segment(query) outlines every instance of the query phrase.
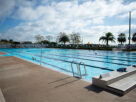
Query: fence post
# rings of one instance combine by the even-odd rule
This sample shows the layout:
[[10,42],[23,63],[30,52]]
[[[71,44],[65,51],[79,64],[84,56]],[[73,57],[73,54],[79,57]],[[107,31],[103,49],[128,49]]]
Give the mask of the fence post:
[[42,63],[42,43],[41,45],[41,51],[40,62],[40,66]]

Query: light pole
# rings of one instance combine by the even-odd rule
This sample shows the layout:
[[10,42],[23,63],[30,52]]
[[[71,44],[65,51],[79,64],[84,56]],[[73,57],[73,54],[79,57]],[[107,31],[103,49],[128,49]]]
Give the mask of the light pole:
[[129,49],[130,49],[131,37],[131,11],[129,11]]

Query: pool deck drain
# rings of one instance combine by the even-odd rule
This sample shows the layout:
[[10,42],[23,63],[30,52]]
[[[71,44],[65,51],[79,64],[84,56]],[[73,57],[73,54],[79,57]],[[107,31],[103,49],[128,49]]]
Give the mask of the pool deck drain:
[[[0,87],[2,91],[5,98],[6,102],[136,102],[136,89],[135,89],[123,96],[122,97],[102,89],[91,86],[91,84],[82,80],[77,79],[67,75],[54,71],[38,65],[32,63],[18,58],[16,57],[8,56],[10,57],[0,57]],[[5,53],[0,52],[0,56],[1,55]]]

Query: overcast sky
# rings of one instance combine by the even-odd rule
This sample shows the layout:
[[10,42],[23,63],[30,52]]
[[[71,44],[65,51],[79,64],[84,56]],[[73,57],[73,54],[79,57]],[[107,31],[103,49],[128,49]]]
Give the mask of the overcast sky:
[[36,34],[40,34],[46,36],[46,35],[50,35],[54,37],[55,38],[59,32],[67,32],[65,33],[70,34],[73,32],[78,32],[82,36],[84,43],[87,43],[88,41],[92,43],[99,43],[99,37],[103,35],[107,32],[112,32],[115,36],[116,38],[119,33],[124,32],[128,37],[128,12],[132,10],[132,33],[136,32],[136,0],[0,0],[0,38],[4,38],[11,39],[19,41],[25,41],[27,40],[34,41],[34,37]]

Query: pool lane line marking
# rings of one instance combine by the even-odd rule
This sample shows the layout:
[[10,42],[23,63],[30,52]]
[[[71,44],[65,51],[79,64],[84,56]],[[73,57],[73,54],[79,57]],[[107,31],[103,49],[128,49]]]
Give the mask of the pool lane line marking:
[[[47,63],[42,61],[42,63],[55,67],[66,72],[72,73],[72,71],[65,69],[55,65]],[[19,54],[15,54],[22,57],[25,57],[26,58],[26,56],[23,56]],[[38,62],[40,62],[40,60],[35,60]],[[79,74],[75,72],[75,75],[77,75]],[[32,59],[28,57],[27,57],[27,58]]]
[[[94,66],[86,64],[84,65],[87,66],[97,68],[105,70],[115,71],[112,69],[110,69],[106,67],[102,67]],[[60,61],[65,62],[71,63],[73,61],[69,61],[60,59],[48,57],[42,56],[45,58],[56,60]],[[80,64],[83,65],[85,64]],[[76,64],[75,62],[74,64]]]
[[[107,57],[116,57],[118,56],[110,56],[104,55]],[[34,50],[31,51],[32,50],[29,50],[27,51],[27,50],[24,51],[31,52]],[[118,57],[119,58],[127,58],[128,59],[128,57]],[[87,55],[94,55],[96,54],[85,54]],[[129,58],[130,59],[136,59],[136,58]],[[104,56],[102,55],[96,55],[98,56]],[[85,53],[78,53],[80,54],[84,54]],[[35,50],[34,51],[38,51],[39,50]],[[43,48],[43,50],[44,50],[44,49]]]
[[[42,61],[42,63],[55,67],[56,67],[67,72],[71,72],[71,73],[73,72],[66,69],[62,68],[52,64],[47,63]],[[18,54],[16,54],[16,55],[27,58],[31,59],[31,58]],[[38,62],[40,62],[40,60],[35,60]],[[75,74],[77,74],[76,72]]]
[[[65,69],[55,65],[47,63],[42,61],[42,63],[55,67],[59,69],[67,72],[72,73],[72,71]],[[31,59],[31,58],[18,54],[16,54],[16,55],[27,58]],[[104,70],[108,70],[106,69],[100,68],[100,69]],[[79,74],[75,72],[75,75],[77,75]],[[35,61],[40,62],[40,60],[37,60]],[[114,71],[112,70],[111,70],[109,71]],[[39,57],[39,56],[38,55],[38,57]],[[54,59],[53,58],[53,60],[54,60]],[[55,58],[55,60],[56,60],[56,59]],[[66,60],[66,62],[67,62],[67,61]],[[92,68],[92,67],[91,66],[91,68]],[[96,69],[97,69],[97,68],[96,67]],[[98,67],[98,69],[99,69],[99,68]]]
[[[123,64],[110,62],[103,61],[93,60],[83,58],[79,58],[73,57],[77,59],[82,59],[92,61],[102,62],[114,64],[121,65],[131,66],[128,64]],[[63,56],[64,57],[66,57],[73,58],[68,56]],[[133,61],[128,61],[131,62],[135,62]],[[21,51],[17,51],[15,52],[19,52]],[[81,55],[79,56],[83,56],[83,57],[85,56]],[[90,57],[89,55],[88,57]],[[104,57],[103,59],[105,59]],[[24,53],[24,52],[23,51],[23,53]]]
[[[111,57],[115,57],[115,56],[107,56],[107,55],[104,56],[104,55],[99,55],[97,54],[97,55],[94,54],[85,54],[91,56],[95,55],[95,56],[101,56],[99,58],[102,58],[102,57],[109,57],[109,59],[112,59]],[[132,59],[133,60],[133,59],[136,59],[136,58],[128,58],[128,57],[124,57],[131,60]],[[83,55],[83,53],[78,53],[78,55]],[[75,54],[71,54],[70,52],[69,55],[75,55]],[[118,58],[123,58],[123,57],[118,57]],[[114,58],[118,60],[120,60],[120,59]],[[62,54],[64,54],[63,52]],[[59,53],[60,54],[60,53]],[[117,56],[116,56],[117,57]]]
[[[68,54],[70,55],[74,55],[78,56],[79,55],[80,56],[87,57],[99,58],[106,59],[117,60],[122,61],[135,62],[136,62],[136,61],[126,60],[118,59],[106,58],[101,57],[89,56],[80,55],[80,54]],[[60,54],[59,52],[58,54]]]
[[92,61],[101,62],[114,64],[121,65],[131,66],[128,64],[124,64],[111,62],[103,61],[95,60],[89,59],[78,57],[73,57],[60,55],[52,54],[47,54],[49,55],[60,56],[61,57],[72,58],[84,60]]
[[[55,65],[47,63],[42,61],[42,63],[55,67],[59,69],[67,72],[72,73],[72,71],[65,69]],[[79,74],[75,72],[74,71],[75,75],[79,75]],[[40,60],[35,60],[38,61],[40,64]]]
[[[128,60],[119,59],[115,58],[107,58],[103,56],[102,58],[101,56],[99,57],[98,56],[99,55],[97,55],[93,56],[93,54],[89,56],[87,56],[80,54],[71,54],[71,53],[68,55],[79,55],[85,57],[90,57],[99,58],[107,59],[116,60],[125,61],[132,62],[136,62],[136,61]],[[57,53],[60,54],[65,54],[63,53]],[[98,57],[94,57],[96,56]],[[107,55],[107,57],[108,57],[108,56]]]
[[125,61],[132,62],[136,62],[136,61],[128,60],[117,59],[109,58],[98,57],[92,56],[88,56],[77,54],[68,54],[71,55],[77,55],[85,57],[89,57],[98,58],[109,59],[114,60]]
[[[109,69],[108,67],[102,67],[94,66],[86,64],[85,65],[92,68],[96,68],[105,70],[114,71],[113,69]],[[43,56],[45,58],[56,60],[60,61],[65,62],[71,63],[73,61],[69,61],[60,59],[47,57]],[[40,57],[42,57],[40,55],[36,55],[24,52],[19,51],[15,51],[13,52],[18,52],[25,53],[29,55]],[[80,64],[83,65],[85,64]]]
[[[110,57],[116,57],[118,56],[111,56],[107,55],[109,56],[106,55],[105,56]],[[128,57],[118,57],[119,58],[127,58],[128,59]],[[105,55],[98,55],[98,54],[97,52],[97,56],[103,56]],[[87,55],[96,55],[94,54],[85,54]],[[136,59],[136,58],[129,58],[130,59]],[[80,54],[84,54],[85,53],[78,53]],[[135,55],[134,57],[136,57]]]
[[[89,65],[85,64],[87,66],[97,68],[105,70],[108,70],[113,71],[113,69],[110,69],[106,67],[101,67]],[[45,58],[56,60],[66,62],[71,63],[73,61],[69,61],[60,59],[54,58],[43,56]],[[35,56],[41,57],[40,56],[40,55],[33,55]],[[82,64],[80,65],[85,65],[83,64]],[[32,55],[34,54],[30,54]],[[74,64],[76,64],[75,62]]]
[[[107,56],[107,55],[104,56],[104,55],[99,55],[97,54],[97,56],[103,56],[104,57],[106,56],[106,57],[115,57],[115,56],[110,56],[110,55]],[[31,52],[31,49],[22,49],[26,51],[30,51]],[[128,59],[128,57],[118,57],[118,58],[127,58]],[[89,54],[89,53],[85,55],[95,55],[95,54]],[[36,50],[36,51],[38,51],[37,49],[34,49],[32,51],[34,50],[34,51]],[[129,58],[129,59],[136,59],[136,58]],[[79,54],[85,54],[80,52]],[[98,52],[95,52],[98,53]],[[43,49],[44,50],[44,49]],[[117,57],[117,56],[116,56]],[[136,56],[135,56],[136,57]]]
[[[96,68],[104,70],[115,71],[112,69],[110,69],[106,67],[100,67],[84,64],[87,66],[92,68]],[[44,55],[44,58],[52,59],[53,60],[58,60],[59,61],[71,63],[71,61],[63,60],[54,58],[46,57]],[[26,53],[28,55],[40,57],[39,55],[35,55],[28,53],[24,52],[20,52],[22,53]],[[23,56],[19,54],[16,54],[16,55],[24,57],[25,57],[27,56]],[[16,52],[21,53],[19,52],[21,51],[13,51]],[[81,65],[83,65],[82,63]]]

